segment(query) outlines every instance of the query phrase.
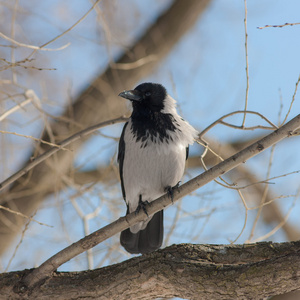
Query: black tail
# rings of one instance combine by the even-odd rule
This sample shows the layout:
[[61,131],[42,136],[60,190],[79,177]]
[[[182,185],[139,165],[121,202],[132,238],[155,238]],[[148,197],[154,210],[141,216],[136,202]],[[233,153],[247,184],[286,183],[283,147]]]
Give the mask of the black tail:
[[142,254],[151,252],[160,248],[162,244],[163,240],[163,210],[156,213],[152,218],[147,225],[145,229],[140,231],[135,234],[131,232],[129,228],[121,232],[120,239],[121,244],[129,253],[136,254],[140,253]]

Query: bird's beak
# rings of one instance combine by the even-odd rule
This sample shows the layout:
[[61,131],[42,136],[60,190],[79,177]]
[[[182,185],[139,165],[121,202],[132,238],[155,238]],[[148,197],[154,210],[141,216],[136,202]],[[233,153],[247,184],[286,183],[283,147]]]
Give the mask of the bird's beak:
[[124,91],[119,94],[118,96],[122,97],[131,101],[140,101],[142,100],[142,96],[140,92],[136,90],[127,90],[129,91]]

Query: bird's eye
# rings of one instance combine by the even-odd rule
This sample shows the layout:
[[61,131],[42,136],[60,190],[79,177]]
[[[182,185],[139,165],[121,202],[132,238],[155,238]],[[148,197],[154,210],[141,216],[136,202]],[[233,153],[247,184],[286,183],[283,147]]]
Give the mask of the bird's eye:
[[151,96],[151,92],[146,92],[145,95],[147,97]]

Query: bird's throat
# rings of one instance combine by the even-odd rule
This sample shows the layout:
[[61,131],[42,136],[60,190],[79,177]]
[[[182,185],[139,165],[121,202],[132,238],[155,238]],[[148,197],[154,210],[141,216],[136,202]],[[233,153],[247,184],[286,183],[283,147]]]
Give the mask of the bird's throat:
[[142,112],[144,113],[138,112],[140,113],[133,113],[131,117],[132,124],[131,125],[131,131],[137,141],[141,141],[143,142],[149,139],[153,142],[163,142],[164,139],[170,139],[170,132],[174,132],[177,130],[181,130],[177,127],[179,125],[171,114],[166,114],[159,112]]

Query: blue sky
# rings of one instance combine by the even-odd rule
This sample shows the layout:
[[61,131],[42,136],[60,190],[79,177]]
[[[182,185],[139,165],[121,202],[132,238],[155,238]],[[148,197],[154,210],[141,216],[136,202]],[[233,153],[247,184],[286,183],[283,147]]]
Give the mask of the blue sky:
[[[180,41],[152,74],[141,80],[159,82],[165,85],[172,96],[177,99],[180,112],[192,125],[201,130],[223,115],[244,108],[246,85],[245,58],[244,1],[213,0],[196,24]],[[128,46],[157,17],[157,13],[172,1],[115,1],[104,17],[110,24],[110,44],[106,45],[106,34],[96,22],[96,14],[93,12],[73,30],[50,47],[59,47],[71,41],[69,48],[59,52],[44,52],[36,56],[36,65],[56,69],[56,71],[43,71],[46,77],[39,79],[21,74],[19,80],[36,91],[44,101],[43,108],[52,113],[62,112],[68,96],[74,97],[89,84],[90,80],[107,66],[109,57],[116,58],[121,52],[124,45]],[[258,111],[277,125],[279,112],[282,106],[281,121],[288,111],[300,72],[300,26],[258,29],[259,26],[299,22],[300,1],[269,0],[259,1],[248,1],[247,15],[249,70],[249,97],[248,109]],[[237,194],[214,183],[210,184],[181,201],[180,222],[168,241],[169,244],[183,242],[206,243],[227,243],[235,239],[242,229],[245,216],[243,205]],[[38,212],[35,218],[54,227],[50,228],[31,224],[10,269],[30,268],[40,263],[59,250],[83,236],[82,224],[69,200],[76,191],[71,187],[58,196],[51,197]],[[18,22],[24,26],[24,32],[20,31],[20,40],[26,34],[26,42],[38,45],[46,42],[68,28],[89,9],[91,2],[78,0],[64,1],[43,0],[26,8],[26,3],[19,3],[29,11],[34,8],[33,14]],[[108,162],[117,149],[117,142],[97,136],[90,140],[77,155],[75,165],[83,165],[83,169],[88,169]],[[297,137],[276,146],[270,176],[275,176],[294,171],[300,170],[299,153],[299,138]],[[78,202],[84,212],[89,214],[105,198],[109,198],[124,214],[125,206],[121,198],[119,186],[108,187],[97,185],[91,193],[80,198]],[[239,131],[219,125],[207,134],[221,143],[242,140],[269,133],[263,130],[251,131]],[[271,188],[280,195],[295,195],[299,185],[299,176],[291,175],[274,181]],[[270,150],[246,163],[261,179],[266,176],[269,163]],[[90,221],[90,231],[95,230],[119,217],[106,206],[99,212],[99,217]],[[285,213],[294,204],[290,217],[291,223],[299,227],[299,198],[295,202],[292,197],[277,201]],[[20,127],[11,125],[12,130],[26,134],[38,134],[42,120],[38,119],[29,125]],[[83,255],[63,266],[61,270],[86,269],[86,263]],[[118,238],[114,238],[96,247],[95,263],[101,261],[107,248]],[[255,211],[249,211],[247,226],[238,242],[242,243],[247,239],[255,217]],[[166,213],[166,229],[171,225],[178,207],[170,207]],[[122,125],[117,126],[101,131],[116,138],[120,135]],[[300,107],[300,98],[297,94],[289,119],[298,114]],[[273,228],[260,223],[254,236],[259,237]],[[111,261],[118,262],[129,256],[116,250]],[[284,241],[285,235],[279,231],[270,238],[275,241]],[[247,125],[263,124],[260,118],[247,118]],[[1,262],[4,268],[11,255],[11,249]],[[200,147],[193,146],[190,153],[194,155],[201,151]],[[191,170],[185,178],[199,174],[200,170]],[[229,120],[240,126],[241,116]],[[103,1],[104,9],[108,7],[107,1]],[[22,163],[23,157],[18,157],[18,164]],[[10,166],[12,170],[17,168],[17,164]],[[32,253],[25,257],[20,253]],[[32,150],[28,144],[28,154]],[[132,17],[128,18],[129,9]],[[29,117],[25,113],[24,120]]]

